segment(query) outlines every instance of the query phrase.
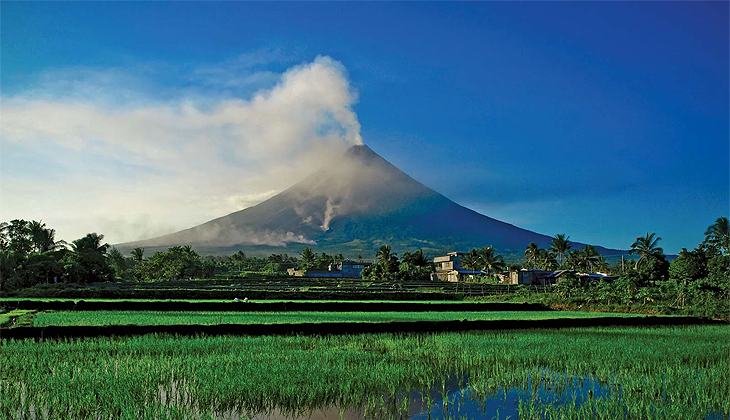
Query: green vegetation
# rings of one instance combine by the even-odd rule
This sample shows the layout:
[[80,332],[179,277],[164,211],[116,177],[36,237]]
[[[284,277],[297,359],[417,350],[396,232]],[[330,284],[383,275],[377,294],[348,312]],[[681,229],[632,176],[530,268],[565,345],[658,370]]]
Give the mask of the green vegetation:
[[[363,270],[364,281],[313,279],[297,280],[280,276],[289,267],[321,269],[344,259],[342,255],[315,254],[311,248],[305,248],[300,259],[283,254],[273,254],[266,258],[250,257],[241,252],[228,256],[199,256],[190,246],[174,247],[145,259],[144,249],[136,248],[128,258],[102,242],[103,235],[92,233],[73,241],[69,249],[64,242],[55,240],[55,231],[36,221],[14,220],[0,225],[0,291],[9,296],[72,298],[151,298],[200,299],[231,298],[239,294],[254,299],[285,298],[289,299],[376,300],[392,299],[415,300],[459,300],[494,294],[516,294],[527,301],[533,293],[545,291],[536,287],[517,286],[498,288],[495,282],[504,281],[505,275],[488,277],[492,273],[504,269],[504,259],[490,247],[472,249],[463,259],[463,266],[488,274],[486,278],[474,278],[482,287],[478,289],[462,284],[455,285],[428,281],[435,266],[421,251],[405,252],[400,260],[388,245],[382,245],[375,257],[375,263]],[[631,253],[639,258],[616,261],[612,266],[590,245],[573,250],[567,235],[560,234],[553,237],[548,249],[542,249],[532,242],[525,250],[521,267],[574,270],[576,274],[564,274],[556,286],[549,286],[552,293],[548,300],[557,307],[632,307],[638,302],[650,312],[685,313],[726,319],[730,317],[730,251],[727,217],[721,217],[705,231],[705,240],[693,250],[685,249],[670,263],[658,244],[661,239],[654,232],[639,236],[631,245]],[[600,280],[580,275],[600,270],[611,276]],[[510,264],[510,270],[519,269],[520,264]],[[196,277],[212,279],[200,281]]]
[[495,277],[491,277],[491,274],[503,271],[506,267],[503,256],[496,253],[492,247],[488,246],[480,249],[472,248],[462,259],[462,267],[475,273],[478,272],[486,275],[486,278],[494,282],[498,281]]
[[103,235],[92,233],[72,242],[70,250],[64,241],[56,241],[54,229],[47,228],[45,224],[39,221],[14,220],[9,223],[0,223],[0,290],[7,291],[35,285],[39,283],[51,283],[67,281],[72,278],[81,283],[109,280],[112,272],[106,260],[106,252],[109,246],[101,243]]
[[[441,398],[451,401],[454,391],[447,383],[463,384],[469,391],[460,395],[478,402],[518,389],[519,418],[625,418],[660,419],[727,418],[730,413],[726,396],[730,394],[730,328],[726,326],[656,328],[596,328],[543,331],[466,333],[462,334],[329,336],[325,337],[202,337],[187,339],[164,336],[47,341],[5,341],[0,356],[0,418],[41,417],[68,419],[103,418],[156,419],[244,417],[278,410],[285,414],[307,415],[312,410],[334,407],[340,410],[355,408],[367,418],[401,418],[407,411],[411,399],[402,397],[413,390],[429,407],[431,402],[445,405]],[[451,413],[443,417],[490,418],[500,415],[492,412]],[[555,404],[543,397],[554,392],[566,394],[567,404]]]
[[196,311],[174,312],[140,311],[54,311],[36,313],[33,325],[37,327],[54,326],[150,325],[176,325],[255,324],[298,323],[357,322],[443,321],[460,320],[513,320],[522,319],[527,320],[573,318],[584,318],[608,316],[633,316],[629,314],[576,312],[568,311],[551,311],[517,312],[510,311],[488,312],[303,312],[296,311],[288,312],[205,312]]
[[[706,230],[704,241],[693,250],[682,249],[678,257],[669,262],[658,242],[662,239],[653,232],[637,237],[631,246],[630,254],[640,256],[636,261],[620,259],[611,267],[592,245],[579,250],[571,250],[566,235],[556,235],[553,239],[550,250],[539,249],[533,242],[525,250],[524,267],[548,270],[560,269],[586,273],[599,270],[607,271],[613,278],[598,280],[581,278],[577,275],[563,275],[549,296],[537,297],[542,302],[558,308],[579,308],[598,307],[598,310],[632,308],[637,303],[649,310],[667,313],[680,313],[726,319],[730,318],[730,243],[727,217],[721,217]],[[567,257],[561,265],[557,263],[567,251]],[[528,301],[536,300],[523,295]]]
[[396,254],[391,252],[391,247],[388,245],[382,245],[376,255],[374,264],[370,266],[366,266],[361,273],[363,279],[374,281],[389,281],[420,280],[430,280],[431,273],[435,272],[435,264],[424,255],[422,249],[415,252],[405,252],[400,263]]
[[13,310],[5,313],[0,313],[0,328],[4,328],[18,326],[33,326],[33,318],[28,316],[36,312],[33,310]]
[[597,250],[594,246],[586,245],[580,249],[571,249],[572,245],[569,241],[569,237],[564,234],[559,234],[552,238],[550,249],[541,249],[534,243],[530,243],[525,250],[524,257],[523,268],[536,269],[550,271],[560,269],[564,269],[575,270],[585,272],[606,271],[610,271],[610,267],[604,258]]
[[301,252],[299,262],[295,259],[291,260],[292,265],[297,265],[299,269],[305,272],[309,270],[328,270],[331,264],[335,264],[346,260],[344,256],[340,254],[333,256],[329,255],[324,252],[318,255],[315,253],[311,247],[307,247]]

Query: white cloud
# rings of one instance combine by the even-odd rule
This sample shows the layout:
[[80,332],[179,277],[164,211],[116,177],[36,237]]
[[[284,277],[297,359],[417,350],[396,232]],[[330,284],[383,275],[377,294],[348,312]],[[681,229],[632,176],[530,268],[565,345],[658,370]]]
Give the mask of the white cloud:
[[[227,94],[183,89],[171,96],[168,87],[164,99],[148,93],[149,83],[137,83],[135,78],[120,71],[78,70],[44,75],[44,82],[16,94],[2,98],[0,117],[0,144],[3,164],[0,168],[0,219],[42,219],[68,241],[91,231],[104,232],[111,243],[145,238],[191,226],[254,204],[289,186],[340,153],[349,145],[361,144],[359,123],[352,107],[358,98],[350,87],[344,66],[328,57],[319,57],[312,62],[295,66],[279,76],[278,82],[248,98],[231,97]],[[269,80],[272,74],[269,70],[245,74],[242,78]],[[13,159],[27,159],[35,153],[34,168],[26,167]],[[253,56],[235,62],[257,63]],[[221,86],[241,80],[221,80]],[[210,69],[202,68],[200,74],[211,75]]]

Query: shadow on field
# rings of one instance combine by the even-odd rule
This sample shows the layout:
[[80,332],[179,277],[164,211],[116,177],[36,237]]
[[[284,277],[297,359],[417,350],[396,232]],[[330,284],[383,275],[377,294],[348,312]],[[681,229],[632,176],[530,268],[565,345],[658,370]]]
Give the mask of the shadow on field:
[[184,336],[206,335],[210,336],[225,335],[252,336],[275,335],[331,335],[377,333],[419,333],[533,329],[540,328],[550,329],[584,327],[631,326],[721,325],[727,325],[727,322],[691,317],[634,317],[628,318],[610,317],[600,318],[572,318],[541,320],[456,321],[434,321],[371,323],[311,323],[289,324],[252,324],[192,325],[160,325],[140,326],[136,325],[20,327],[0,331],[0,339],[37,339],[124,336],[132,336],[148,334],[170,334]]

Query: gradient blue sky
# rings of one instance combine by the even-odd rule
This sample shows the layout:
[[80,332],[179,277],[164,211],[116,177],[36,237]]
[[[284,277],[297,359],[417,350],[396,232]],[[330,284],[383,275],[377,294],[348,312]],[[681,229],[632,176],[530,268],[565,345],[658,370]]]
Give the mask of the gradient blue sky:
[[[0,88],[4,111],[22,104],[43,117],[44,102],[102,104],[107,109],[143,109],[182,98],[195,98],[197,107],[226,98],[250,99],[256,92],[273,87],[284,71],[323,56],[336,60],[358,99],[351,109],[357,114],[364,143],[405,172],[457,202],[492,217],[547,235],[565,233],[576,240],[626,250],[638,235],[656,231],[668,253],[697,246],[710,223],[729,212],[729,2],[639,2],[297,3],[85,2],[79,3],[1,2],[0,7]],[[172,211],[161,202],[136,213],[130,205],[158,195],[139,173],[154,173],[155,165],[139,166],[124,159],[130,151],[70,145],[51,137],[29,142],[3,138],[0,152],[1,218],[43,219],[68,241],[83,232],[100,231],[113,243],[181,228],[222,215],[218,207],[196,209],[191,217],[172,221],[171,213],[186,212],[179,202]],[[95,181],[108,190],[110,179],[126,189],[122,199],[107,198],[96,215],[85,214]],[[272,184],[241,185],[247,206],[297,181],[284,175]]]

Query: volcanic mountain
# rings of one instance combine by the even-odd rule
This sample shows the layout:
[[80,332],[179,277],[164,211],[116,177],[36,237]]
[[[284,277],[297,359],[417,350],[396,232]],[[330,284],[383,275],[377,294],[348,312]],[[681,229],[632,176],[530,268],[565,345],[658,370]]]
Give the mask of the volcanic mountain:
[[[203,253],[226,253],[240,250],[256,253],[297,253],[309,245],[316,250],[351,255],[370,255],[383,244],[390,244],[395,252],[420,249],[431,254],[452,251],[465,251],[473,247],[493,246],[497,251],[507,254],[521,254],[530,241],[547,248],[551,238],[483,215],[462,206],[418,182],[391,164],[363,144],[349,148],[338,161],[324,167],[290,188],[259,204],[183,231],[143,241],[118,245],[124,249],[140,246],[153,250],[178,245],[191,245]],[[598,247],[605,254],[614,254],[622,252]]]

